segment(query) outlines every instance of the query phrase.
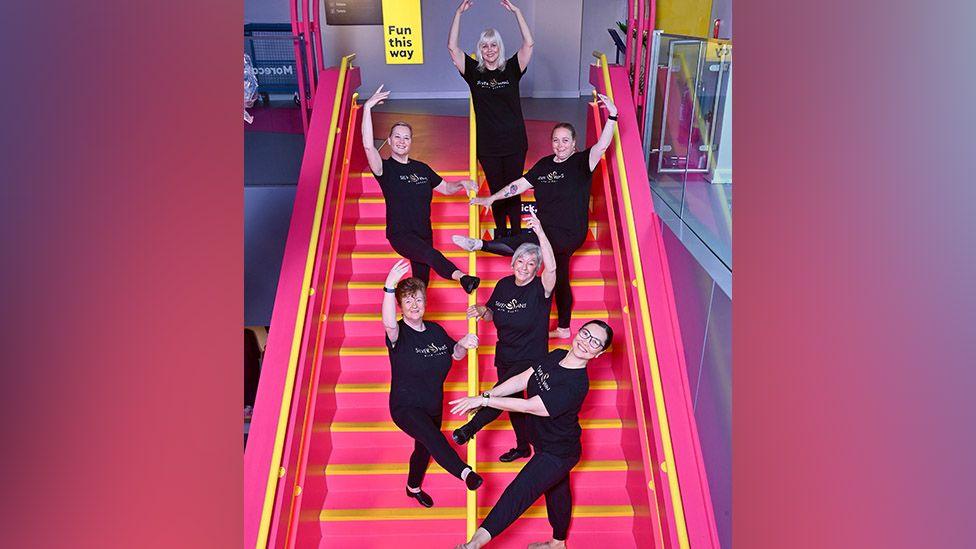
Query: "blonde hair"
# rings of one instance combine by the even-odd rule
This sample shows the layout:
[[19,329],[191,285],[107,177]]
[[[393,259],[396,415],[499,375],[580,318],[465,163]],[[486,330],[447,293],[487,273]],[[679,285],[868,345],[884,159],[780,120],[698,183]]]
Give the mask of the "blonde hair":
[[498,45],[498,63],[497,70],[504,71],[507,59],[505,53],[504,43],[500,34],[495,28],[488,28],[481,33],[475,50],[475,54],[478,65],[477,68],[480,72],[484,72],[486,68],[485,62],[482,56],[481,48],[485,43],[494,42]]

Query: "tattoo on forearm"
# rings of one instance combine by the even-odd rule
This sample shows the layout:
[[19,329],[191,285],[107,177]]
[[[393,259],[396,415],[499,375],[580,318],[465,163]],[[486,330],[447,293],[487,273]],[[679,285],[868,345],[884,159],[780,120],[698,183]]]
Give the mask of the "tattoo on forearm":
[[508,197],[512,196],[517,193],[518,187],[517,185],[513,183],[509,186],[507,191],[505,192],[503,196]]

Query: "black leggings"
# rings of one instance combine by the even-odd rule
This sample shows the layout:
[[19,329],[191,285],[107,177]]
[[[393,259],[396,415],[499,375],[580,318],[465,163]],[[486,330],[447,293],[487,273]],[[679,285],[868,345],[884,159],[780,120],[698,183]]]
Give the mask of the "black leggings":
[[[557,327],[569,329],[574,301],[570,280],[570,261],[574,252],[583,244],[586,236],[580,237],[546,229],[547,235],[553,248],[556,264],[556,282],[554,290],[554,299],[557,311]],[[512,256],[517,248],[522,244],[528,242],[538,245],[538,237],[533,233],[525,233],[483,242],[483,251],[499,255]]]
[[[483,407],[466,423],[465,430],[472,435],[478,432],[501,415],[502,411],[488,407]],[[526,417],[524,413],[509,412],[509,418],[516,436],[516,448],[520,450],[528,450],[529,446],[528,426]],[[533,366],[534,361],[520,361],[512,363],[507,363],[496,360],[495,365],[498,371],[498,381],[495,385],[496,387],[513,376],[523,373],[527,369]],[[509,395],[516,398],[524,398],[524,392],[519,392]]]
[[446,279],[452,279],[452,274],[459,269],[439,251],[434,248],[432,238],[423,238],[415,234],[410,233],[387,236],[390,243],[396,253],[411,261],[412,276],[416,277],[423,281],[425,285],[429,285],[430,271],[431,266],[442,277]]
[[391,407],[391,416],[396,426],[415,440],[415,447],[410,459],[407,486],[413,488],[421,487],[431,456],[443,468],[449,473],[460,479],[462,471],[469,466],[461,459],[450,445],[441,431],[442,415],[432,415],[420,408],[412,407]]
[[[495,193],[507,185],[522,177],[524,168],[526,150],[521,152],[505,156],[479,156],[478,159],[484,172],[491,194]],[[517,234],[521,229],[521,197],[517,195],[512,197],[496,201],[492,205],[492,211],[496,229],[496,236],[505,236],[511,234]],[[511,227],[511,232],[505,227]]]
[[572,500],[569,478],[569,473],[579,460],[579,457],[564,458],[543,451],[535,453],[502,494],[481,525],[494,539],[527,510],[541,495],[545,494],[548,519],[553,529],[553,539],[566,541],[571,518]]

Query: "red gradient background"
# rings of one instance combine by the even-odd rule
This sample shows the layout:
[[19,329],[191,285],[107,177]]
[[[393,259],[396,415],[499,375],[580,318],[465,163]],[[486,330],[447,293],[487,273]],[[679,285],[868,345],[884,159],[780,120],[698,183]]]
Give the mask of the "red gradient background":
[[[237,547],[241,546],[242,262],[241,2],[54,2],[0,5],[0,95],[0,308],[4,315],[0,364],[0,483],[0,530],[4,547]],[[973,140],[975,80],[971,73],[971,3],[735,0],[735,85],[734,542],[737,549],[870,547],[889,548],[970,547],[976,534],[971,516],[973,454],[974,322]]]
[[0,214],[3,270],[0,280],[3,319],[0,394],[0,438],[3,442],[0,542],[4,547],[240,547],[242,535],[242,235],[241,2],[55,2],[7,3],[0,7],[3,97],[0,101]]

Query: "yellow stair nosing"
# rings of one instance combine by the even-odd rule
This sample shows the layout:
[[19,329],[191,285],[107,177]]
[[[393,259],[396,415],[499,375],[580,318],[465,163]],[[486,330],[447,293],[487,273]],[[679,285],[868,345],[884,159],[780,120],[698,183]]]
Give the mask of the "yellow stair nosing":
[[[381,313],[344,313],[337,315],[329,315],[329,321],[377,321],[381,320]],[[466,319],[466,312],[430,312],[425,315],[425,319],[436,321],[441,320],[445,321]],[[573,315],[577,318],[613,318],[620,315],[619,313],[602,310],[589,310],[585,311],[574,311]],[[556,313],[552,312],[550,318],[556,318]]]
[[[351,290],[377,290],[381,289],[384,283],[383,281],[353,281],[349,282],[335,284],[337,288],[343,288]],[[594,278],[578,278],[571,281],[571,287],[589,287],[612,286],[616,286],[616,281]],[[452,289],[457,288],[457,282],[444,280],[434,280],[427,288],[443,288]],[[488,280],[482,279],[480,287],[485,288],[493,287],[497,284],[498,280]]]
[[[402,257],[392,251],[386,252],[342,252],[338,254],[338,258],[347,259],[394,259]],[[604,250],[599,248],[592,248],[579,250],[572,255],[577,256],[600,256],[604,255]],[[468,257],[470,252],[459,250],[450,250],[441,252],[447,257]]]
[[[466,507],[436,507],[430,508],[410,507],[404,508],[331,509],[322,509],[319,515],[319,521],[326,522],[371,521],[406,520],[463,520],[466,515]],[[590,518],[631,517],[635,515],[633,507],[629,505],[573,505],[573,518]],[[520,518],[547,518],[547,513],[545,505],[532,505]],[[487,506],[478,506],[478,517],[483,519],[492,508]]]
[[[330,432],[356,432],[360,433],[373,432],[397,432],[401,430],[391,421],[380,421],[376,422],[333,422],[329,423],[317,422],[313,425],[313,432],[321,433]],[[624,422],[618,418],[606,418],[604,419],[580,419],[580,424],[583,430],[594,429],[619,429],[625,426]],[[462,425],[465,421],[459,420],[449,420],[443,422],[441,431],[452,431]],[[488,430],[510,430],[511,426],[496,421],[484,428]]]
[[[324,385],[319,388],[319,394],[376,393],[387,393],[390,389],[390,382],[380,382],[378,383],[347,383],[332,385]],[[621,388],[615,380],[591,380],[589,386],[591,390],[616,390]],[[444,384],[444,392],[455,392],[467,390],[467,382],[448,382]],[[489,389],[494,386],[494,382],[481,382],[479,390],[484,391]]]
[[[352,464],[329,464],[309,469],[309,473],[313,475],[323,473],[327,476],[406,474],[410,465],[406,462],[397,462],[395,463]],[[615,472],[630,470],[625,460],[599,460],[589,461],[583,460],[574,467],[573,472]],[[523,468],[524,462],[503,463],[495,461],[478,462],[476,471],[480,473],[517,473]],[[432,462],[426,474],[448,474],[436,462]]]

